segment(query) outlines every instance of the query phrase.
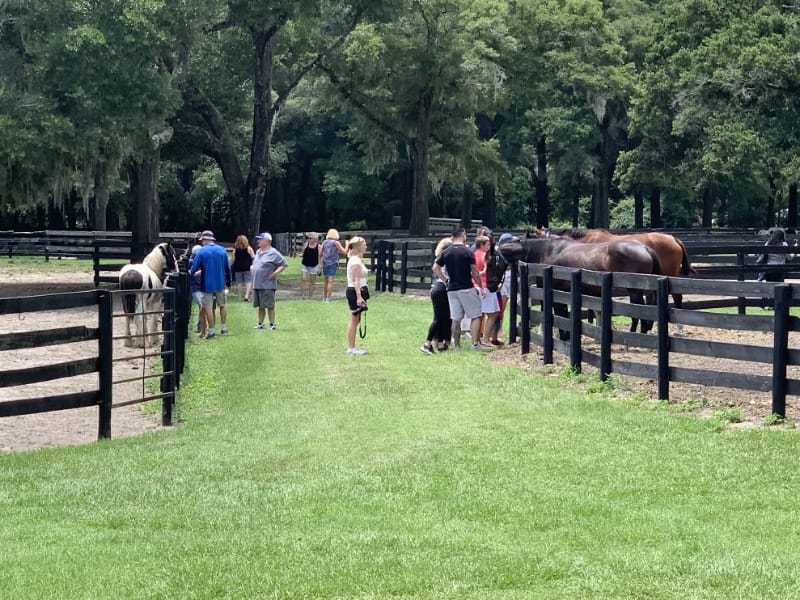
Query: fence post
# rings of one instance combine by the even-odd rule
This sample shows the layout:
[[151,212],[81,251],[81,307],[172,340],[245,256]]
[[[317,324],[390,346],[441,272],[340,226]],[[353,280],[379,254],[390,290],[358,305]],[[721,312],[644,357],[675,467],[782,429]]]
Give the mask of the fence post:
[[176,365],[175,354],[175,331],[176,320],[175,309],[176,303],[175,288],[170,286],[175,284],[174,278],[170,276],[167,286],[163,288],[164,311],[162,321],[162,327],[163,341],[161,350],[162,366],[162,374],[160,385],[162,394],[167,394],[162,397],[162,426],[172,425],[172,408],[174,404],[175,388],[175,369]]
[[[737,251],[737,281],[745,281],[745,253],[742,251]],[[737,312],[740,316],[746,314],[746,303],[744,297],[737,297]]]
[[388,266],[387,270],[388,280],[388,290],[390,293],[394,291],[394,286],[395,270],[394,265],[395,259],[394,254],[395,246],[394,242],[389,241],[388,246]]
[[94,285],[96,288],[99,287],[100,279],[100,266],[99,249],[99,245],[96,237],[93,241],[93,254],[92,261],[93,259],[94,281]]
[[403,241],[401,247],[401,260],[400,287],[400,293],[405,294],[407,289],[408,267],[408,241]]
[[787,389],[787,382],[786,378],[788,346],[789,314],[791,299],[791,285],[775,285],[774,292],[774,321],[772,391],[772,413],[777,414],[785,418],[785,405]]
[[543,296],[542,305],[542,325],[543,347],[543,360],[544,364],[553,364],[554,343],[553,332],[554,317],[553,290],[553,267],[549,266],[544,268],[542,279],[542,292]]
[[528,267],[527,263],[518,263],[519,275],[519,289],[520,303],[519,301],[520,317],[521,353],[526,354],[530,352],[530,310],[529,306],[530,302],[529,298]]
[[510,274],[511,278],[509,290],[509,297],[508,301],[509,313],[509,332],[508,337],[509,343],[515,343],[517,339],[517,328],[518,306],[519,287],[518,280],[519,274],[517,266],[512,266]]
[[581,284],[582,275],[580,269],[571,273],[571,312],[570,316],[571,326],[570,349],[570,366],[577,372],[581,372],[581,349],[582,327],[581,315],[582,307]]
[[657,345],[658,365],[657,369],[658,389],[658,400],[669,400],[669,280],[666,278],[659,278],[657,284],[657,314],[658,330]]
[[113,397],[113,296],[109,290],[97,291],[98,303],[98,369],[99,391],[98,422],[98,439],[111,439],[111,417]]
[[611,349],[612,329],[611,325],[612,321],[612,299],[613,277],[612,273],[607,273],[602,276],[601,287],[601,305],[599,318],[600,334],[600,377],[601,381],[606,381],[611,371]]
[[384,291],[383,284],[384,254],[384,249],[385,241],[381,240],[377,242],[377,248],[376,250],[377,256],[374,274],[375,274],[375,287],[376,291]]

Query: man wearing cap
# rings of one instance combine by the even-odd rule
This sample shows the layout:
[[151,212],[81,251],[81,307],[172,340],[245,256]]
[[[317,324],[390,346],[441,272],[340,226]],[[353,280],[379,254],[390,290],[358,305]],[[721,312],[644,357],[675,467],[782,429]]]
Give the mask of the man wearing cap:
[[200,240],[202,246],[193,259],[189,272],[191,277],[199,277],[200,283],[202,309],[205,313],[208,328],[205,335],[207,339],[214,338],[216,321],[214,309],[214,301],[219,308],[221,325],[220,334],[227,334],[226,318],[227,320],[226,295],[232,281],[232,273],[227,253],[224,248],[216,244],[214,234],[210,230],[206,230],[201,233]]
[[277,277],[289,265],[283,255],[272,246],[272,237],[270,233],[265,232],[256,236],[258,247],[251,267],[252,277],[253,304],[258,310],[258,320],[255,329],[263,329],[265,315],[269,316],[269,329],[276,330],[275,319],[275,295],[277,287]]

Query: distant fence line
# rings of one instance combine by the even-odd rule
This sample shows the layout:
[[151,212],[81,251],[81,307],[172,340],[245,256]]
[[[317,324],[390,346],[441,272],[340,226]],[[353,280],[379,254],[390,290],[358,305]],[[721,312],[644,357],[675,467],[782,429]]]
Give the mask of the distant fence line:
[[[29,232],[0,231],[0,254],[12,259],[16,256],[41,256],[46,260],[62,258],[78,258],[93,260],[94,283],[96,287],[103,283],[116,283],[118,279],[118,271],[126,264],[140,261],[152,248],[152,243],[133,243],[131,231],[66,231],[46,230]],[[159,242],[170,242],[179,254],[190,246],[196,234],[183,232],[174,232],[160,234]]]
[[[789,347],[789,332],[800,332],[800,319],[790,316],[790,306],[800,306],[800,285],[711,280],[622,273],[603,273],[543,265],[520,263],[517,278],[512,283],[510,330],[511,342],[519,336],[522,354],[530,352],[532,343],[541,348],[545,365],[553,363],[553,351],[568,356],[571,367],[579,371],[583,361],[597,367],[603,380],[613,373],[656,380],[659,398],[669,400],[669,383],[678,382],[765,392],[772,391],[772,413],[785,417],[786,395],[800,395],[800,378],[787,376],[787,368],[800,366],[800,348]],[[771,346],[720,341],[713,336],[716,329],[772,333]],[[641,334],[614,330],[611,325],[611,314],[655,321],[655,333]],[[734,371],[672,366],[671,358],[678,354],[697,357],[693,364],[701,368],[704,358],[736,360]],[[656,293],[656,304],[646,306],[617,301],[612,298],[621,289],[638,289]],[[615,358],[614,350],[624,346],[656,350],[656,363],[625,361]],[[708,330],[710,339],[670,335],[669,327],[677,324],[689,325]],[[684,308],[678,310],[668,302],[670,293],[710,296],[708,300],[684,303]],[[746,307],[759,305],[766,300],[774,305],[774,310],[765,315],[746,315]],[[584,320],[588,308],[600,314],[598,325],[590,324]],[[739,306],[737,314],[714,313],[704,309]],[[753,373],[753,364],[770,364],[771,375]],[[599,287],[600,296],[585,295],[580,289],[587,284]],[[568,307],[568,316],[559,316],[554,308],[558,304]],[[558,282],[567,283],[569,291],[559,291]],[[559,332],[567,332],[569,340],[559,339]],[[542,331],[536,334],[532,329],[540,326]],[[597,347],[586,343],[590,340],[596,342]]]
[[[181,273],[170,275],[163,290],[127,291],[123,293],[162,293],[164,301],[162,329],[163,342],[160,349],[146,351],[133,357],[114,356],[114,342],[125,337],[113,335],[115,318],[125,318],[125,313],[114,313],[114,297],[122,291],[101,290],[0,299],[0,315],[12,315],[77,308],[97,307],[98,320],[96,324],[2,334],[0,338],[0,352],[27,348],[40,348],[69,343],[97,340],[97,354],[91,357],[42,366],[0,371],[0,387],[6,388],[50,381],[98,372],[98,386],[94,389],[78,393],[48,395],[0,402],[0,417],[5,417],[94,406],[98,406],[98,438],[111,438],[111,409],[158,399],[162,399],[162,425],[172,425],[176,392],[185,363],[185,342],[188,336],[188,322],[191,303],[184,263]],[[122,402],[114,402],[114,386],[131,380],[114,381],[113,366],[115,362],[143,358],[158,358],[161,362],[161,373],[143,374],[135,380],[158,377],[160,381],[160,393]]]

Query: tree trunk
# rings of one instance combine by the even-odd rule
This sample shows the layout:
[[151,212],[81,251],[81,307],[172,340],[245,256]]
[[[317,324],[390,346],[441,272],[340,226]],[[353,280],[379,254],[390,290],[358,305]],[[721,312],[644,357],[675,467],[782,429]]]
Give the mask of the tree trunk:
[[429,215],[428,200],[428,160],[432,115],[432,90],[425,90],[420,96],[418,102],[417,131],[413,144],[412,154],[413,172],[413,184],[412,207],[409,229],[410,235],[424,236],[428,234],[428,219]]
[[496,190],[493,184],[482,184],[483,216],[483,224],[493,230],[496,226],[496,215],[497,211]]
[[266,200],[269,169],[269,150],[272,138],[272,125],[273,113],[271,100],[274,56],[274,30],[253,32],[255,66],[254,72],[253,131],[252,135],[249,172],[246,185],[247,191],[245,198],[244,214],[238,216],[237,229],[251,236],[260,230],[262,207]]
[[572,205],[572,227],[579,228],[580,212],[580,185],[576,183],[573,194]]
[[703,209],[701,222],[703,227],[711,227],[713,216],[713,196],[708,188],[706,188],[703,193]]
[[658,228],[662,227],[660,193],[660,188],[657,186],[653,186],[650,191],[649,200],[650,198],[650,228]]
[[464,228],[468,230],[471,224],[473,209],[473,187],[471,183],[468,182],[463,185],[462,199],[461,224]]
[[533,179],[536,198],[536,223],[537,227],[545,228],[549,227],[549,189],[547,169],[546,139],[543,134],[537,141],[536,147],[537,155],[537,163]]
[[787,227],[797,228],[798,224],[798,207],[797,203],[798,199],[798,183],[790,183],[788,192],[787,221]]
[[132,213],[131,227],[133,242],[132,258],[139,261],[148,252],[148,247],[157,244],[160,233],[159,224],[160,202],[158,191],[159,171],[159,154],[157,151],[149,160],[131,163],[130,171],[130,188],[134,203]]
[[108,191],[106,177],[100,168],[97,168],[95,172],[94,199],[94,212],[93,229],[96,231],[107,231],[107,225]]

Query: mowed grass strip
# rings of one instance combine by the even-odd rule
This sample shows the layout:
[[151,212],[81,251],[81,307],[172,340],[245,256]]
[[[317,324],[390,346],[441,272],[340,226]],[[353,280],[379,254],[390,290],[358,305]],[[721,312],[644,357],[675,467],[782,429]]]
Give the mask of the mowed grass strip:
[[797,433],[785,430],[723,431],[698,418],[645,409],[592,393],[564,378],[532,375],[494,365],[471,350],[428,357],[418,351],[430,318],[430,303],[422,299],[375,293],[367,317],[366,356],[345,356],[346,301],[278,301],[276,331],[254,330],[255,310],[246,302],[230,301],[229,337],[191,342],[178,404],[181,426],[131,439],[0,456],[0,597],[18,598],[800,598]]

